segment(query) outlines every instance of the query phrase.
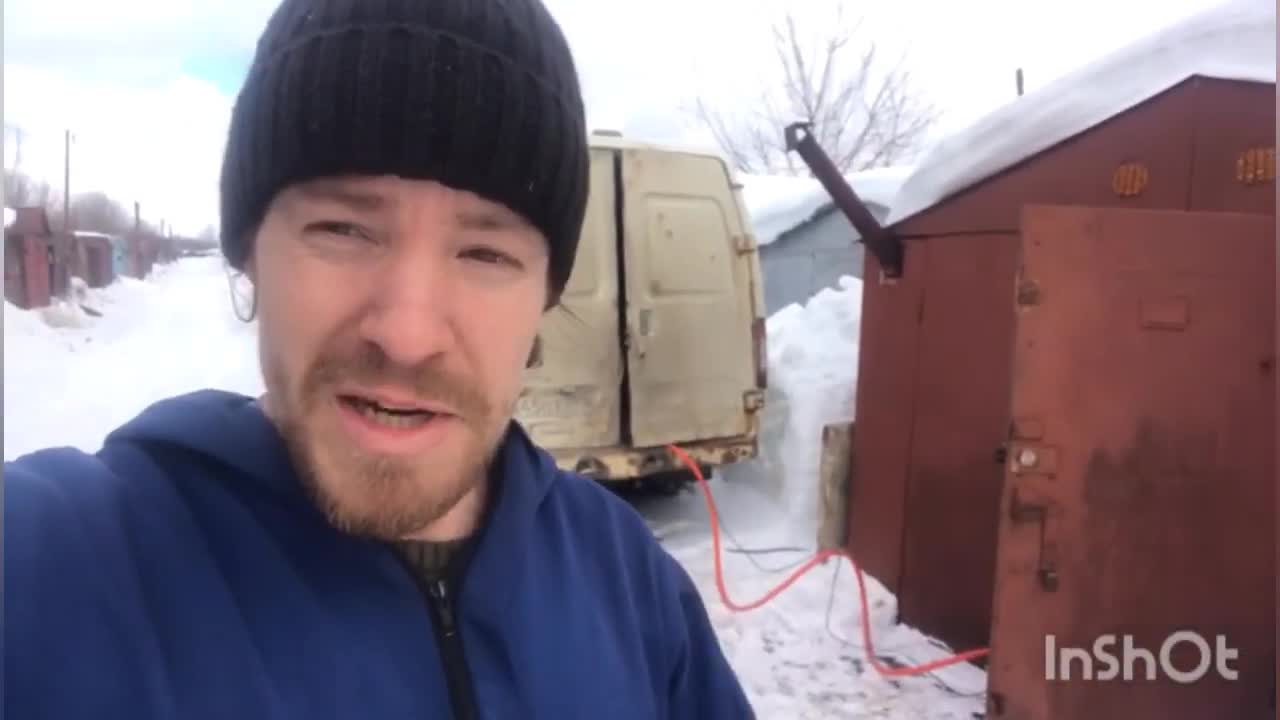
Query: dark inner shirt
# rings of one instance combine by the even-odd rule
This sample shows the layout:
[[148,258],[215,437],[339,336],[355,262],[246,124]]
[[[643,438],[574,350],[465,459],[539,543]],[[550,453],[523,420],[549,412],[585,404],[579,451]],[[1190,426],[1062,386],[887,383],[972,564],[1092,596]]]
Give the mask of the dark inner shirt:
[[396,543],[396,547],[410,569],[419,581],[429,584],[441,579],[449,563],[466,542],[467,537],[454,540],[438,542],[407,540]]

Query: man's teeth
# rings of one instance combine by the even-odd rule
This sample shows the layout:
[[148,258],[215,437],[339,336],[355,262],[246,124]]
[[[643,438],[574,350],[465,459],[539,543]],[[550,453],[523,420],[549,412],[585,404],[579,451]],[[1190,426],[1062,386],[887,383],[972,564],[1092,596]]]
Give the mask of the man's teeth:
[[402,429],[409,429],[422,426],[432,418],[435,414],[425,411],[403,410],[393,410],[382,407],[371,402],[361,401],[352,404],[366,419],[391,428]]

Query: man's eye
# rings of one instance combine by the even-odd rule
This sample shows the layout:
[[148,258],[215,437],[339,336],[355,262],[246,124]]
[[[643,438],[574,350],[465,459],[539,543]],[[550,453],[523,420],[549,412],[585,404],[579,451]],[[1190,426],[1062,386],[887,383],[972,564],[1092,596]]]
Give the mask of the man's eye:
[[308,232],[313,232],[336,236],[353,238],[354,239],[369,239],[369,234],[359,227],[351,223],[336,221],[323,221],[310,224],[307,228]]
[[515,266],[519,266],[519,263],[506,254],[489,248],[471,248],[462,253],[463,257],[486,263],[495,264],[503,264]]

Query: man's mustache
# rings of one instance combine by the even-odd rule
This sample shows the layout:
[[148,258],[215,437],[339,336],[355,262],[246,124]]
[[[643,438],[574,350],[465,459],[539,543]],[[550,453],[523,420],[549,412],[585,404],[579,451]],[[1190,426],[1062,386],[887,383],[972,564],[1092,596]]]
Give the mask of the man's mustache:
[[395,364],[377,344],[365,342],[353,351],[344,353],[331,350],[322,353],[307,372],[303,385],[304,400],[314,398],[324,389],[344,382],[373,387],[394,387],[420,399],[445,405],[463,418],[479,419],[489,416],[491,409],[483,394],[478,391],[470,381],[444,368],[438,360],[432,359],[414,366]]

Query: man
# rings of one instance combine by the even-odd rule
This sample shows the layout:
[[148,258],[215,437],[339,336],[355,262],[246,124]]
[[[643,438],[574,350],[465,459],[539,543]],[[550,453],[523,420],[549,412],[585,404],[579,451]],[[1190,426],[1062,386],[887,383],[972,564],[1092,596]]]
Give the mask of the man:
[[556,304],[571,270],[589,187],[584,113],[575,67],[561,31],[538,0],[286,0],[269,21],[233,113],[222,177],[222,246],[228,262],[251,280],[266,393],[260,400],[210,390],[162,401],[111,434],[96,454],[53,448],[5,464],[5,706],[12,718],[242,718],[513,719],[744,718],[752,715],[691,582],[630,508],[585,479],[559,471],[510,418],[542,315]]

